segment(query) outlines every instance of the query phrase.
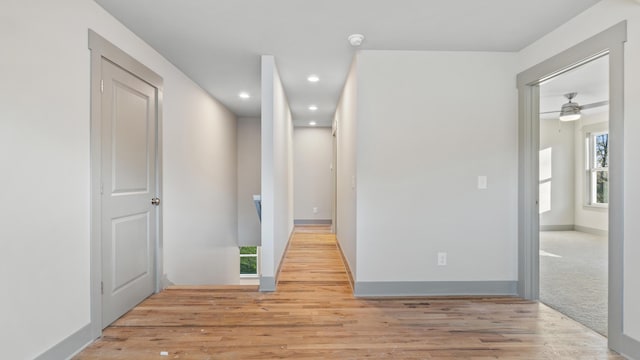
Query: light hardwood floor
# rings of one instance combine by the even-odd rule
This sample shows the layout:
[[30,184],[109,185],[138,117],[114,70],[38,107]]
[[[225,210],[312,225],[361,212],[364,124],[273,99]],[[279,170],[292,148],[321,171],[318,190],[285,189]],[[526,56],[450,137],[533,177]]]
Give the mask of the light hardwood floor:
[[[238,286],[212,287],[172,287],[149,298],[105,330],[101,339],[77,355],[76,359],[360,359],[368,358],[387,359],[623,359],[607,350],[605,338],[580,324],[541,304],[511,297],[354,299],[333,235],[306,230],[296,232],[284,260],[277,293],[258,293],[256,287]],[[159,355],[166,350],[167,356]]]

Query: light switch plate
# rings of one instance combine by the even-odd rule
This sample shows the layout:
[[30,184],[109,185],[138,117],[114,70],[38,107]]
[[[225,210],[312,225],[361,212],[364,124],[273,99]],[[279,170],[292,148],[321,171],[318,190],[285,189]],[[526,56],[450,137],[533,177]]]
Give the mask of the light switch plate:
[[478,189],[487,189],[488,184],[487,181],[487,176],[478,176]]

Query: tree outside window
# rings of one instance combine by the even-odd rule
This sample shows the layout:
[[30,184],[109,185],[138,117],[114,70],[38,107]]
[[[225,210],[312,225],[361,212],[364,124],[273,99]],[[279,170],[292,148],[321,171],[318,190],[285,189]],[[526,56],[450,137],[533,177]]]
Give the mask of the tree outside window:
[[608,205],[608,199],[609,190],[608,173],[609,158],[608,147],[608,132],[594,133],[590,134],[588,139],[589,143],[589,184],[589,205]]
[[258,275],[258,252],[256,246],[245,246],[240,248],[240,273],[241,277],[254,277]]

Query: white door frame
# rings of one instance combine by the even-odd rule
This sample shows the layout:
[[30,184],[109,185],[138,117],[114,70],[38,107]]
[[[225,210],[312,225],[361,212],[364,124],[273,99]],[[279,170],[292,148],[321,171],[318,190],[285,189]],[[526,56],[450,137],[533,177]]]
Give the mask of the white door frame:
[[[157,127],[156,136],[156,197],[162,199],[162,107],[163,79],[157,74],[93,31],[89,28],[88,39],[88,45],[91,52],[91,107],[90,146],[91,190],[90,263],[91,325],[91,334],[94,339],[100,337],[102,333],[102,300],[101,291],[102,269],[101,232],[101,198],[100,194],[101,172],[101,68],[102,58],[107,59],[156,88],[157,103],[156,116]],[[156,213],[155,266],[155,293],[162,289],[161,276],[163,272],[162,249],[162,206],[158,206]]]
[[610,149],[609,219],[608,324],[608,346],[615,351],[629,354],[638,353],[640,343],[624,334],[623,323],[623,295],[624,195],[624,153],[624,44],[627,38],[627,25],[624,21],[518,74],[517,81],[519,96],[519,195],[518,236],[519,240],[518,263],[518,295],[528,299],[537,300],[539,296],[539,225],[538,202],[539,142],[539,84],[543,81],[568,71],[597,57],[605,55],[609,55],[609,135],[611,140]]

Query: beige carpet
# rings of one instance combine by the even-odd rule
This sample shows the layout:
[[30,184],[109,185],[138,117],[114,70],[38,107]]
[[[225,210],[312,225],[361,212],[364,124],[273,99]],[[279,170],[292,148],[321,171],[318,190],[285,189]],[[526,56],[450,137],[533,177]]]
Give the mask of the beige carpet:
[[607,336],[607,295],[608,253],[606,237],[573,231],[542,231],[540,235],[540,300],[544,303],[603,335]]

